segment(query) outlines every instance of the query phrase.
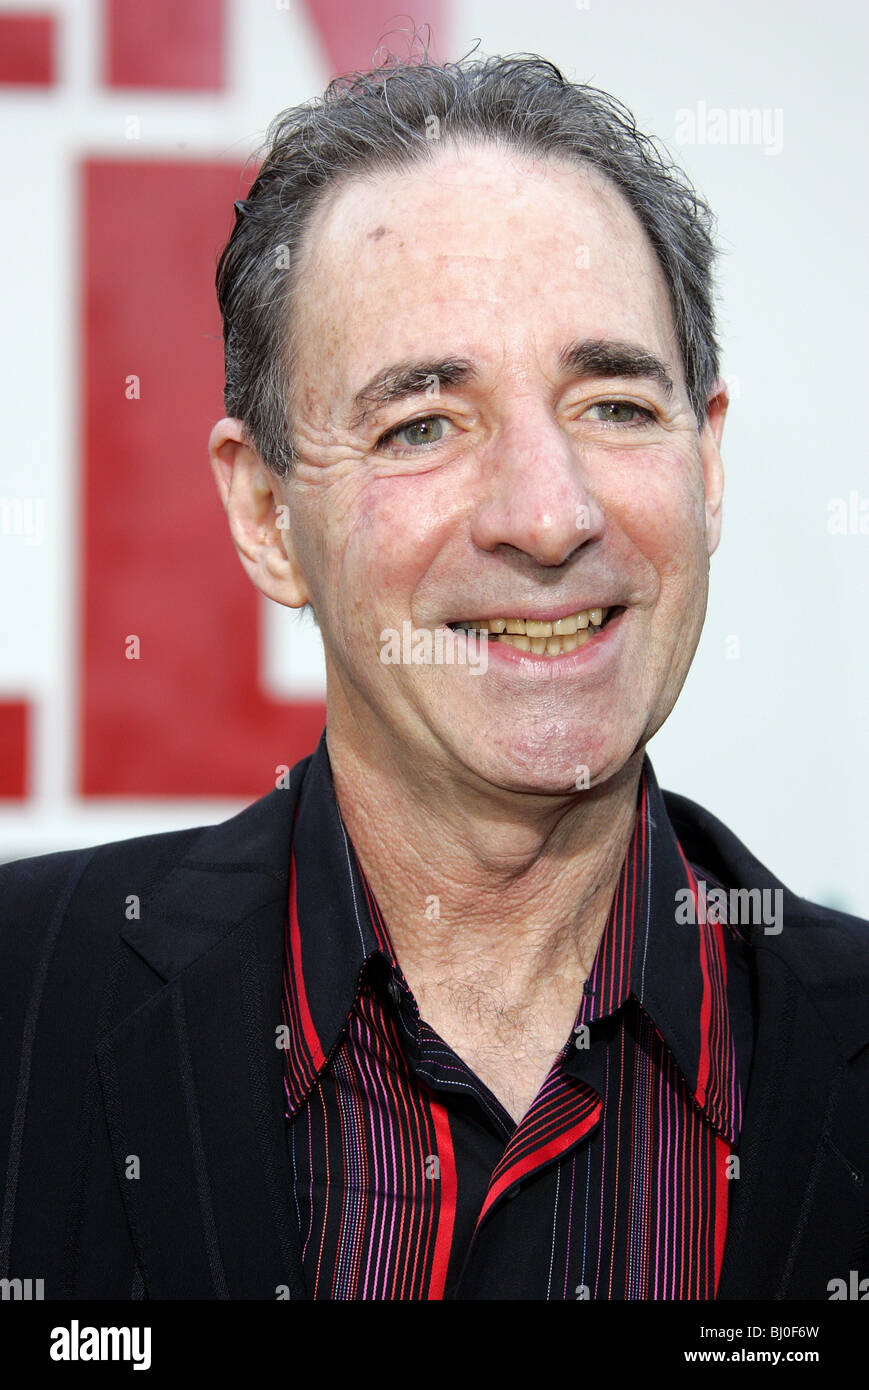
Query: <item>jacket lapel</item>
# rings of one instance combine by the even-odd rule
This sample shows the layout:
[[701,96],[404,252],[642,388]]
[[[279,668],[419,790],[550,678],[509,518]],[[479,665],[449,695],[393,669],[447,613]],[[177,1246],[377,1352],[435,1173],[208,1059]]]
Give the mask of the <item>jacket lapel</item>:
[[827,1282],[841,1271],[860,1225],[863,1193],[853,1170],[829,1142],[840,1101],[849,1104],[842,1088],[847,1084],[848,1065],[839,1042],[820,1022],[803,987],[779,957],[760,948],[757,953],[759,1022],[753,1067],[739,1147],[739,1175],[732,1193],[718,1299],[827,1299]]
[[739,1178],[734,1180],[717,1299],[828,1299],[828,1281],[847,1274],[859,1252],[866,1166],[864,1117],[868,1101],[850,1061],[869,1044],[869,1020],[865,1006],[867,979],[864,924],[795,896],[719,820],[689,799],[665,791],[666,808],[687,857],[708,870],[725,888],[757,888],[782,906],[778,932],[753,928],[752,949],[756,1023],[753,1062],[738,1148]]
[[282,1056],[275,1039],[281,1020],[281,979],[291,829],[305,763],[295,769],[290,789],[273,792],[229,822],[207,829],[122,936],[162,977],[165,985],[100,1042],[97,1057],[112,1150],[147,1297],[167,1299],[306,1299],[285,1132]]

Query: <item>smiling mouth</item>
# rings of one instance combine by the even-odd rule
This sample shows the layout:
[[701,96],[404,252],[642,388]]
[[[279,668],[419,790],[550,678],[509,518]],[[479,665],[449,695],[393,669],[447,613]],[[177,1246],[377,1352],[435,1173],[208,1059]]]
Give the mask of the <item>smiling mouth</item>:
[[599,607],[587,609],[554,621],[542,621],[526,618],[493,618],[452,622],[447,625],[452,629],[477,634],[486,633],[488,641],[506,643],[520,650],[537,656],[554,657],[572,652],[595,638],[613,617],[624,611],[619,605],[608,608]]

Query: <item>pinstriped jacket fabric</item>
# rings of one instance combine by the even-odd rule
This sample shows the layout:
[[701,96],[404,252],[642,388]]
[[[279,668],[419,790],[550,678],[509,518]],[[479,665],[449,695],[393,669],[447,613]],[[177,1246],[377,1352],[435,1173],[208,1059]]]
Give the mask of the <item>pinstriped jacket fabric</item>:
[[[299,792],[310,758],[295,766],[288,788],[273,791],[225,823],[26,859],[0,868],[0,1278],[43,1279],[46,1299],[305,1299],[285,1135],[282,1055],[274,1041],[279,1022],[290,839]],[[750,953],[757,1025],[718,1299],[828,1299],[830,1282],[869,1265],[869,923],[801,900],[782,886],[717,819],[684,797],[664,792],[668,815],[686,855],[726,887],[783,891],[783,930],[774,936],[754,928]]]

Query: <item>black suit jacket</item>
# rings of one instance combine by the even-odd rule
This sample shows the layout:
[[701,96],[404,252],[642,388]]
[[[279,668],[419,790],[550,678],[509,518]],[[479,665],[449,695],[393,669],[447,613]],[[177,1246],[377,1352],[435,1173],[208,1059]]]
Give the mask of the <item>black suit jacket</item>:
[[[305,1299],[285,1131],[282,1056],[276,1045],[288,887],[288,848],[306,759],[294,769],[289,789],[273,791],[225,823],[23,860],[0,869],[0,1164],[3,1177],[0,1277],[45,1279],[45,1298]],[[784,930],[778,935],[754,932],[751,957],[758,1024],[718,1297],[722,1299],[827,1299],[829,1281],[869,1269],[869,923],[810,904],[784,889]],[[783,888],[720,822],[686,798],[665,793],[666,807],[688,858],[729,887]]]

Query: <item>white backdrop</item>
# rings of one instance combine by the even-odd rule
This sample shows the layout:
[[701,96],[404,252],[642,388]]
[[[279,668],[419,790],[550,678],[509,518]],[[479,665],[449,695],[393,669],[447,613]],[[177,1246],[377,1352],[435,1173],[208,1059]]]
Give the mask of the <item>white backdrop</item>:
[[[569,77],[602,86],[628,103],[641,126],[663,140],[716,210],[724,253],[719,268],[721,335],[733,399],[722,448],[727,472],[724,538],[713,563],[709,616],[698,655],[677,709],[649,748],[660,783],[700,801],[727,823],[780,878],[804,895],[869,917],[866,875],[869,662],[864,611],[869,588],[869,482],[865,443],[867,352],[865,77],[869,16],[851,0],[795,0],[775,9],[740,0],[728,4],[540,0],[535,4],[465,0],[453,10],[447,56],[465,54],[479,38],[483,53],[534,51],[555,61]],[[96,5],[90,0],[55,0],[61,23],[61,80],[49,93],[0,88],[5,213],[0,222],[5,327],[0,343],[4,435],[0,498],[46,498],[42,543],[5,534],[0,545],[0,694],[25,692],[35,703],[35,787],[28,803],[0,808],[0,858],[220,819],[239,803],[179,800],[83,804],[74,796],[74,624],[78,547],[75,523],[78,405],[74,358],[77,256],[71,156],[122,151],[129,98],[94,86]],[[286,44],[287,13],[259,0],[236,0],[231,9],[232,82],[222,95],[136,95],[151,150],[235,157],[258,147],[268,120],[278,109],[319,93],[330,74],[302,7],[295,14],[293,45]],[[307,691],[320,680],[316,633],[270,604],[262,677],[275,691]],[[424,5],[410,11],[423,24]]]

